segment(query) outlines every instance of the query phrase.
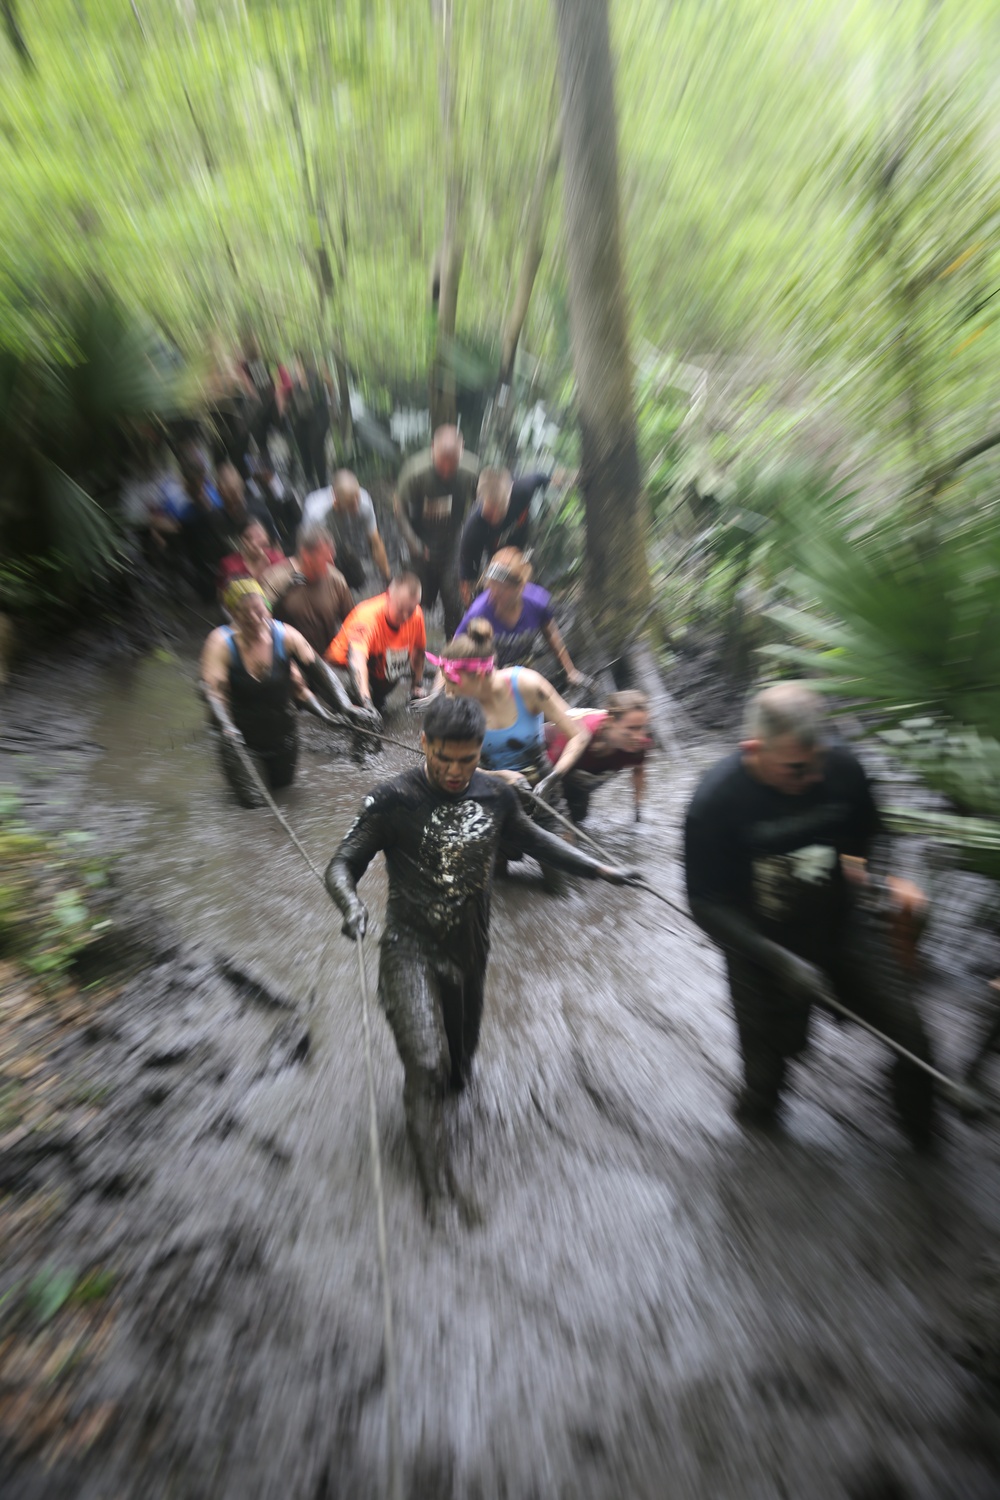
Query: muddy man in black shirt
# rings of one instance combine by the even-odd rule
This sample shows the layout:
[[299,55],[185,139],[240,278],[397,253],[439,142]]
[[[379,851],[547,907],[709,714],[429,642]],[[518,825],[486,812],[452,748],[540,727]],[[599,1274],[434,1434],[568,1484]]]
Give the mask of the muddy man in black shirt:
[[489,946],[490,899],[494,865],[501,839],[514,840],[539,860],[574,874],[625,885],[632,873],[598,863],[527,820],[510,785],[477,769],[485,728],[483,710],[474,699],[439,697],[425,715],[422,742],[426,763],[374,788],[327,868],[325,885],[344,915],[343,932],[352,939],[364,935],[368,916],[355,888],[377,852],[386,854],[388,899],[380,952],[379,993],[404,1066],[404,1106],[408,1131],[432,1218],[450,1196],[468,1217],[470,1207],[456,1187],[445,1148],[443,1095],[466,1085],[478,1040]]
[[[776,1116],[788,1060],[806,1045],[811,1009],[832,992],[845,1006],[924,1060],[931,1061],[930,1045],[917,1009],[885,945],[871,942],[879,930],[870,924],[863,943],[857,903],[879,901],[890,911],[912,914],[924,907],[924,897],[912,883],[892,878],[879,882],[867,869],[867,858],[882,826],[866,774],[850,749],[822,744],[822,716],[818,698],[801,684],[783,683],[763,691],[752,703],[742,747],[706,773],[687,812],[685,836],[687,890],[692,915],[724,951],[744,1070],[744,1083],[736,1114],[746,1124],[769,1124]],[[903,1128],[917,1147],[930,1145],[934,1104],[932,1079],[914,1065],[898,1059],[892,1071],[892,1093]]]

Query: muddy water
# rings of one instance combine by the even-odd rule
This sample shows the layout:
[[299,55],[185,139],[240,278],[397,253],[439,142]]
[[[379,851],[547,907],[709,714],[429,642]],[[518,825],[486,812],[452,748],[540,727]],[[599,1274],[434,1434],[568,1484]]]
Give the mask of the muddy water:
[[[727,1113],[737,1063],[716,954],[687,922],[640,895],[577,883],[563,900],[544,895],[527,865],[497,889],[486,1014],[474,1083],[451,1111],[455,1159],[487,1210],[481,1230],[433,1232],[424,1223],[403,1129],[400,1067],[382,1018],[373,1021],[407,1490],[411,1497],[582,1497],[993,1500],[1000,1492],[1000,1445],[987,1391],[956,1357],[968,1343],[969,1284],[1000,1228],[1000,1145],[995,1125],[974,1131],[954,1120],[941,1162],[915,1161],[884,1108],[878,1052],[862,1038],[821,1023],[794,1095],[783,1141],[744,1136]],[[85,666],[14,687],[0,735],[0,781],[18,781],[35,811],[92,828],[106,847],[120,850],[120,885],[168,917],[183,945],[160,936],[86,1063],[116,1081],[103,1132],[81,1158],[62,1232],[67,1250],[122,1267],[120,1320],[93,1394],[118,1405],[113,1439],[70,1468],[20,1472],[11,1495],[331,1499],[386,1494],[386,1402],[356,962],[324,895],[272,819],[229,803],[194,694],[190,653],[95,671]],[[359,767],[320,726],[305,724],[299,778],[282,805],[317,863],[325,862],[370,782],[410,762],[396,750]],[[714,748],[691,744],[652,774],[650,822],[633,828],[624,784],[598,794],[591,831],[678,893],[678,820],[694,780]],[[970,1034],[968,995],[936,977],[928,1009],[946,1061],[961,1053]],[[377,918],[385,885],[374,869],[363,891]]]

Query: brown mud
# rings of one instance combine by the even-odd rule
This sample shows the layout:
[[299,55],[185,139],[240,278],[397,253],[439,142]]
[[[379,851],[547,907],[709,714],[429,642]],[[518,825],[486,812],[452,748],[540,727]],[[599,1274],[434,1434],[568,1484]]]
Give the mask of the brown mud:
[[[996,1118],[974,1129],[951,1117],[940,1160],[916,1159],[893,1124],[882,1084],[883,1057],[863,1035],[821,1021],[800,1067],[783,1138],[745,1135],[728,1114],[737,1062],[717,954],[695,928],[642,894],[574,883],[562,900],[544,895],[527,864],[497,888],[483,1036],[471,1087],[451,1107],[456,1165],[486,1210],[482,1228],[433,1232],[424,1221],[403,1127],[400,1067],[384,1020],[373,1017],[378,1112],[383,1148],[406,1491],[409,1497],[730,1500],[994,1500],[1000,1493],[998,1362],[1000,1139]],[[23,1157],[6,1191],[52,1194],[53,1211],[36,1237],[7,1246],[0,1297],[44,1265],[105,1268],[114,1279],[52,1429],[0,1422],[3,1499],[329,1500],[387,1493],[386,1388],[360,1016],[354,955],[327,900],[272,818],[231,803],[205,732],[190,647],[177,656],[36,670],[11,685],[0,726],[0,783],[18,785],[32,819],[90,830],[118,858],[115,940],[104,949],[108,996],[65,1042],[62,1070],[91,1089],[67,1148]],[[938,874],[925,1004],[941,1058],[952,1069],[968,1056],[986,1004],[984,978],[1000,969],[997,941],[973,924],[982,889],[971,877]],[[597,795],[590,828],[680,898],[679,819],[695,778],[719,748],[683,738],[652,774],[650,821],[633,826],[624,784]],[[299,778],[281,804],[318,865],[326,861],[371,782],[411,762],[396,749],[356,765],[336,736],[305,720]],[[362,885],[377,928],[385,884],[379,868]],[[1000,1059],[983,1076],[1000,1089]],[[402,712],[391,729],[416,734]]]

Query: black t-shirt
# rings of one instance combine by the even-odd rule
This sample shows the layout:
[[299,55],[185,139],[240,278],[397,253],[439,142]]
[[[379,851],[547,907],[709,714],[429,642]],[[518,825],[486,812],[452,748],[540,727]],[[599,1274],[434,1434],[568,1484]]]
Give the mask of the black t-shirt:
[[463,528],[460,545],[460,578],[464,581],[478,581],[484,563],[503,547],[515,547],[522,551],[526,550],[530,537],[530,510],[533,499],[538,490],[549,485],[551,473],[538,472],[518,477],[513,481],[507,514],[501,522],[494,524],[486,520],[479,505],[471,513]]
[[421,765],[375,787],[363,802],[362,809],[337,851],[334,862],[344,865],[356,884],[378,851],[385,852],[389,885],[385,927],[386,937],[403,929],[463,973],[483,968],[488,955],[490,902],[494,861],[502,836],[534,856],[574,873],[592,877],[597,869],[591,859],[532,824],[522,813],[514,790],[506,783],[477,771],[465,792],[456,798],[434,788]]
[[725,758],[704,776],[688,809],[685,827],[685,854],[688,897],[739,909],[767,937],[809,958],[820,959],[836,940],[847,911],[848,893],[838,857],[842,854],[866,857],[872,840],[882,827],[867,776],[853,752],[839,744],[825,750],[823,779],[797,796],[787,795],[761,784],[744,765],[740,750]]

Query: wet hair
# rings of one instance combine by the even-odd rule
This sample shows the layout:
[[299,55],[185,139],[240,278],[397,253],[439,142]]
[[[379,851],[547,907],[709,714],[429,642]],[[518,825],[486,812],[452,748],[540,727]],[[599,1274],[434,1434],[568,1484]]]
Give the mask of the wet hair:
[[765,743],[789,734],[805,748],[812,748],[822,739],[824,711],[821,701],[815,692],[805,684],[796,682],[783,682],[771,686],[756,694],[749,703],[744,722],[744,738]]
[[296,546],[298,551],[306,550],[311,551],[319,550],[321,547],[328,546],[333,549],[333,541],[330,531],[323,522],[307,522],[299,528],[296,538]]
[[444,647],[441,653],[442,659],[449,660],[483,659],[494,654],[495,642],[492,626],[485,619],[473,618],[467,625],[465,630]]
[[428,741],[453,741],[457,742],[474,741],[481,744],[486,733],[486,720],[484,710],[475,699],[460,696],[454,697],[439,695],[434,698],[424,715],[423,731]]
[[639,711],[648,712],[649,702],[646,694],[637,690],[621,690],[609,694],[606,700],[605,709],[615,719],[620,718],[630,713]]
[[[521,588],[529,582],[532,576],[532,569],[521,551],[513,546],[500,549],[491,559],[483,576],[483,581],[487,586],[492,581],[508,582]],[[495,578],[490,577],[495,574]]]

